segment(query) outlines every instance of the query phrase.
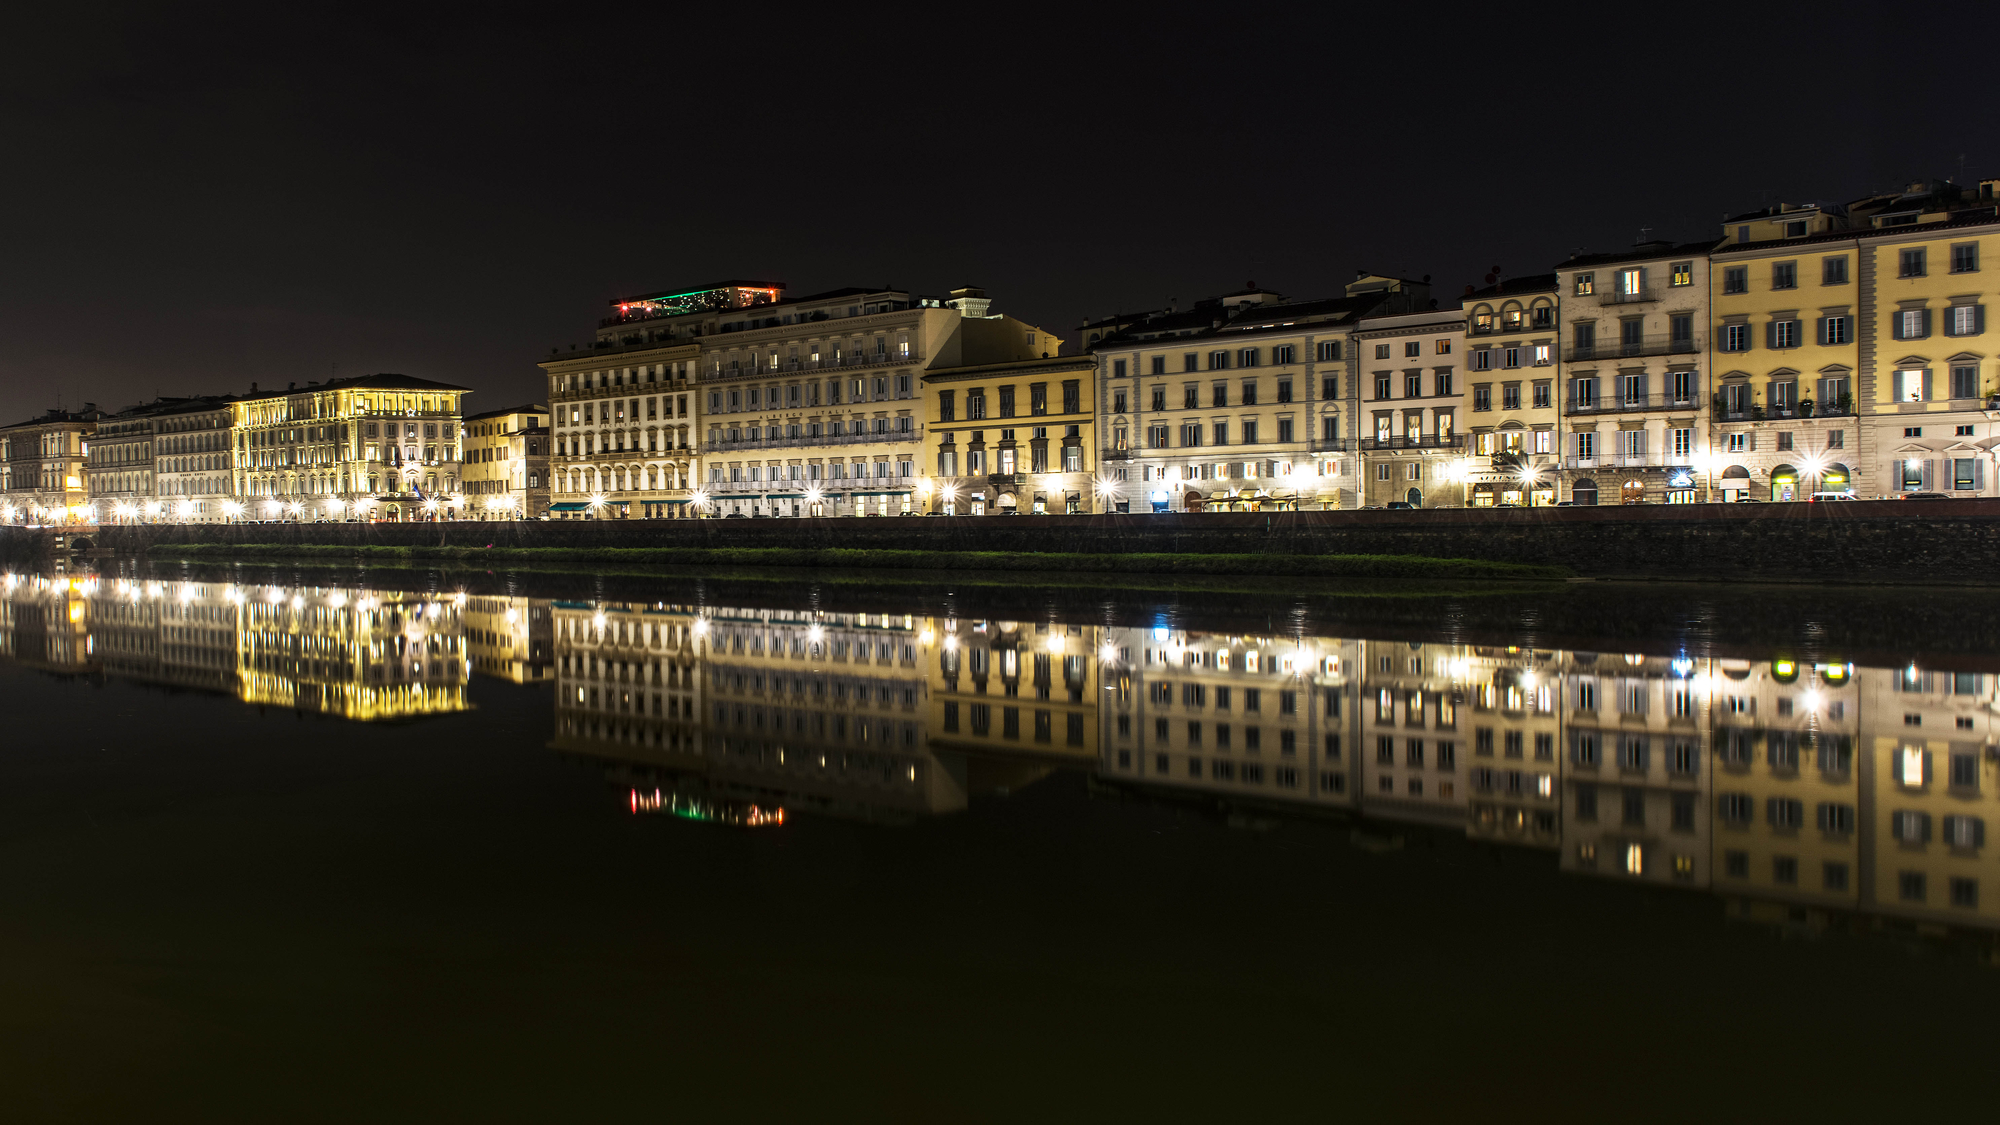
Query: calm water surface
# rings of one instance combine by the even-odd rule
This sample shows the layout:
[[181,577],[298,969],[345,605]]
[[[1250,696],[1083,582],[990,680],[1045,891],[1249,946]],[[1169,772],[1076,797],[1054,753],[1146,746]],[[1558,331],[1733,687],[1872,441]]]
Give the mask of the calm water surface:
[[182,567],[8,575],[0,592],[0,1022],[0,1102],[9,1120],[577,1120],[628,1114],[960,1120],[1330,1118],[1668,1121],[1724,1112],[1860,1117],[1982,1104],[2000,985],[2000,814],[1994,716],[2000,607],[1983,595],[1585,586],[1509,589],[1086,588],[909,576],[545,575]]

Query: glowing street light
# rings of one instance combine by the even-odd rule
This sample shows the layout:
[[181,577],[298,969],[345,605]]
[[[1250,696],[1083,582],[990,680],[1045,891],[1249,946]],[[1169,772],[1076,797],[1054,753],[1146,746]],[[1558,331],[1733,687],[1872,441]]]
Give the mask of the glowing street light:
[[243,513],[244,507],[241,503],[232,500],[223,502],[222,509],[226,517],[231,520],[238,518]]

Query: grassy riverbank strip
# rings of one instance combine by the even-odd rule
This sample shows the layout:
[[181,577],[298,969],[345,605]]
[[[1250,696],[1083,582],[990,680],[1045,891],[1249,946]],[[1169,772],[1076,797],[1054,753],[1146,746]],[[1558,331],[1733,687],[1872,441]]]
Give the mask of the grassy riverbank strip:
[[1066,573],[1106,573],[1126,575],[1225,575],[1332,578],[1565,580],[1573,574],[1565,567],[1410,555],[1339,555],[1131,553],[1038,553],[873,549],[643,547],[639,548],[532,548],[428,546],[204,543],[153,545],[148,557],[211,561],[352,560],[381,563],[451,561],[478,564],[534,563],[726,567],[761,566],[850,569],[1032,571],[1042,575]]

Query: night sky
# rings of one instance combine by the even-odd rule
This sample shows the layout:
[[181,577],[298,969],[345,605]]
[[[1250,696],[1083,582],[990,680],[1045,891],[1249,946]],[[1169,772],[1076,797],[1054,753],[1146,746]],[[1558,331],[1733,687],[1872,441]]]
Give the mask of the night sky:
[[1986,94],[1994,8],[1919,9],[1904,5],[1489,5],[925,6],[555,6],[529,13],[481,7],[277,5],[248,9],[97,5],[0,16],[0,168],[0,420],[88,401],[113,410],[147,398],[392,370],[471,386],[475,411],[542,397],[536,359],[588,338],[612,296],[735,277],[786,280],[795,295],[844,285],[985,286],[1001,310],[1075,338],[1079,318],[1228,292],[1249,280],[1299,298],[1333,293],[1359,269],[1433,277],[1444,298],[1498,265],[1510,276],[1544,271],[1572,250],[1716,235],[1722,214],[1798,198],[1845,199],[1927,177],[2000,175],[2000,104]]

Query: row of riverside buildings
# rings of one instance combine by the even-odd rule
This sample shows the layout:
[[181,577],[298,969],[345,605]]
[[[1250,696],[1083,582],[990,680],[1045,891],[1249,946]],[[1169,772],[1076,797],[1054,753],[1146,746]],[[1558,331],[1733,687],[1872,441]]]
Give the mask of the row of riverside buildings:
[[455,595],[363,588],[105,580],[57,575],[0,581],[0,657],[55,672],[103,674],[367,722],[464,711],[473,674],[552,686],[551,748],[607,767],[621,807],[750,825],[783,824],[786,811],[894,822],[955,813],[983,793],[1016,791],[1061,768],[1090,773],[1093,794],[1218,803],[1235,813],[1332,814],[1399,831],[1406,825],[1551,856],[1565,873],[1723,895],[1731,916],[1813,927],[1851,923],[1978,935],[1989,957],[2000,929],[2000,874],[1984,829],[2000,812],[1996,677],[1971,663],[1897,666],[1634,652],[911,615],[836,603],[816,609]]
[[1215,299],[1084,322],[1076,356],[1044,329],[993,312],[986,293],[969,287],[936,299],[892,289],[846,289],[791,299],[778,282],[735,281],[617,301],[590,348],[546,359],[553,421],[552,504],[559,513],[621,516],[959,514],[1187,511],[1800,500],[1814,493],[1994,495],[2000,361],[1984,349],[1985,243],[2000,234],[1995,179],[1969,187],[1931,181],[1845,203],[1780,204],[1726,220],[1719,240],[1641,243],[1619,253],[1574,255],[1543,275],[1497,280],[1446,303],[1422,281],[1363,273],[1334,297],[1297,301],[1254,286]]
[[535,404],[467,416],[461,404],[469,389],[401,375],[383,374],[288,385],[284,390],[251,389],[240,395],[162,398],[117,412],[60,409],[0,430],[0,518],[7,522],[221,521],[239,519],[415,518],[420,515],[518,514],[547,507],[547,409]]
[[2000,179],[1967,186],[1933,180],[1843,203],[1783,203],[1726,220],[1718,240],[1642,242],[1618,253],[1573,255],[1547,274],[1499,279],[1444,301],[1422,280],[1361,273],[1337,295],[1297,301],[1256,286],[1190,304],[1086,321],[1070,356],[1050,331],[997,312],[976,287],[934,297],[894,288],[846,288],[793,298],[781,282],[734,280],[616,300],[589,345],[544,359],[547,403],[465,416],[460,387],[385,374],[225,398],[163,400],[113,415],[61,411],[0,431],[0,486],[9,519],[60,511],[79,519],[152,511],[171,518],[332,518],[366,504],[391,519],[444,503],[462,518],[1055,514],[1797,500],[1813,494],[1995,496],[2000,474],[1987,468],[2000,441],[2000,359],[1985,350],[1986,242],[2000,236]]

